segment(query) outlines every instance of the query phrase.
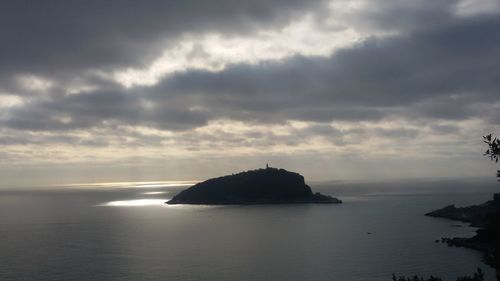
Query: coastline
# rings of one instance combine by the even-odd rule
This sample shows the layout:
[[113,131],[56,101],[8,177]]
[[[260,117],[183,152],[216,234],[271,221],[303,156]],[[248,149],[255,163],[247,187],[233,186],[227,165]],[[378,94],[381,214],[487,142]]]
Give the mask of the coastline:
[[468,238],[464,237],[441,238],[441,242],[446,244],[450,247],[462,247],[472,249],[483,253],[483,261],[487,264],[491,266],[496,270],[497,280],[500,280],[500,194],[493,195],[493,199],[482,204],[463,207],[457,207],[450,205],[443,208],[426,213],[425,216],[449,219],[449,220],[470,223],[470,226],[477,227],[476,235]]

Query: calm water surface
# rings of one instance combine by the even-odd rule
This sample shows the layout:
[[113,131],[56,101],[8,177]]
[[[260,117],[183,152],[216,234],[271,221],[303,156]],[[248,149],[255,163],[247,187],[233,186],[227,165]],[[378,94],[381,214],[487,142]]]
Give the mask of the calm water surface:
[[475,230],[447,220],[424,217],[425,212],[453,203],[460,205],[481,203],[491,198],[493,192],[500,190],[496,183],[460,182],[438,182],[406,182],[378,184],[313,184],[313,189],[340,197],[346,203],[339,205],[315,205],[310,204],[266,206],[167,206],[162,203],[184,187],[177,187],[166,184],[138,185],[125,184],[94,186],[38,191],[0,191],[0,280],[218,280],[256,280],[324,281],[391,280],[391,274],[434,274],[452,281],[456,276],[472,273],[478,266],[487,272],[487,280],[494,280],[493,270],[481,262],[481,253],[461,248],[450,248],[433,240],[446,236],[472,236]]

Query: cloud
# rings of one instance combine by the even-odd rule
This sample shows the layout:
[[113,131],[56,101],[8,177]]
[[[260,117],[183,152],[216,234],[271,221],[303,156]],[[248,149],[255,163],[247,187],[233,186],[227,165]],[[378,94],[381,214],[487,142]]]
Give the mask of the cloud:
[[118,85],[81,94],[56,96],[11,107],[4,125],[10,128],[33,130],[57,130],[89,128],[110,123],[145,126],[168,130],[185,130],[206,125],[210,120],[227,119],[253,122],[278,123],[291,120],[325,122],[338,121],[375,121],[387,118],[430,118],[456,120],[483,117],[486,104],[498,101],[500,74],[496,61],[500,54],[499,49],[494,47],[500,43],[500,20],[496,17],[462,18],[434,30],[418,31],[402,36],[369,39],[353,47],[340,50],[329,57],[311,57],[297,56],[278,61],[231,65],[220,71],[189,70],[165,77],[161,82],[153,86],[134,87],[126,89]]
[[455,125],[445,124],[436,124],[431,126],[432,131],[439,134],[450,134],[459,133],[460,129],[459,127]]
[[317,9],[321,3],[314,1],[303,1],[299,0],[285,1],[281,0],[233,1],[220,0],[208,2],[202,1],[158,1],[154,0],[140,1],[111,1],[60,2],[18,1],[3,2],[0,6],[0,17],[2,21],[0,28],[0,37],[3,41],[0,47],[1,75],[21,73],[43,74],[48,76],[57,75],[64,76],[67,71],[71,74],[88,70],[111,69],[147,63],[162,51],[165,45],[172,44],[177,37],[187,33],[196,34],[215,31],[227,34],[240,34],[251,33],[260,28],[270,25],[279,25],[287,22],[292,17],[305,11]]
[[498,129],[500,98],[500,48],[500,11],[490,0],[473,7],[468,0],[408,1],[239,1],[190,1],[175,2],[163,1],[50,2],[22,1],[1,3],[0,48],[0,131],[1,154],[25,163],[31,157],[43,163],[53,161],[135,161],[151,159],[185,159],[196,156],[202,159],[274,155],[278,158],[297,154],[307,164],[317,157],[356,155],[374,159],[397,158],[402,152],[413,157],[448,157],[456,153],[464,157],[473,157],[472,149],[481,151],[473,138]]
[[499,17],[485,17],[478,19],[462,20],[436,30],[421,32],[390,38],[368,40],[354,47],[339,51],[330,57],[296,57],[278,62],[264,63],[253,65],[234,65],[220,72],[190,71],[167,78],[162,83],[148,90],[152,99],[156,101],[166,101],[181,97],[192,101],[191,105],[204,107],[220,116],[237,119],[278,120],[292,119],[314,121],[351,120],[376,120],[389,115],[410,116],[403,108],[407,108],[423,117],[450,119],[467,118],[481,113],[462,109],[472,103],[490,103],[498,100],[500,72],[496,66],[500,51],[493,47],[500,42],[500,37],[496,31],[500,26]]

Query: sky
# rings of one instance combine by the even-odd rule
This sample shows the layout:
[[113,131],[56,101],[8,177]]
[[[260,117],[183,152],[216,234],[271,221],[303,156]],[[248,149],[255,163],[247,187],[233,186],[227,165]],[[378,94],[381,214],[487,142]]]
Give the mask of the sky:
[[0,186],[13,186],[102,181],[197,180],[271,165],[299,172],[310,181],[430,178],[494,177],[497,166],[482,155],[486,148],[481,136],[500,132],[500,3],[496,0],[341,0],[337,1],[301,0],[231,0],[135,1],[121,0],[19,1],[0,2]]

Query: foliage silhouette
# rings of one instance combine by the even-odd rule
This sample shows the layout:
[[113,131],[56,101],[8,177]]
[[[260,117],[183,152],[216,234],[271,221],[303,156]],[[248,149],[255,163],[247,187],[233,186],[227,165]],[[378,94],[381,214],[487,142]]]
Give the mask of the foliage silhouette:
[[[486,156],[496,163],[498,163],[498,162],[500,158],[500,139],[496,137],[493,137],[492,134],[488,134],[490,135],[483,136],[483,140],[488,146],[488,148],[484,154]],[[500,179],[500,170],[497,170],[497,177],[499,177]]]

